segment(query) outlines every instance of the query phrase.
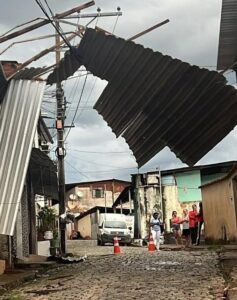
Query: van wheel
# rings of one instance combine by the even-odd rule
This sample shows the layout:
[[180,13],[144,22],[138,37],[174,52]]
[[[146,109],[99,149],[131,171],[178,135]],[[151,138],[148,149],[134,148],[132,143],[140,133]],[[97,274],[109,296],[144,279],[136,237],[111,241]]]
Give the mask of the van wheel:
[[97,240],[97,245],[100,246],[101,244],[101,242],[98,238]]

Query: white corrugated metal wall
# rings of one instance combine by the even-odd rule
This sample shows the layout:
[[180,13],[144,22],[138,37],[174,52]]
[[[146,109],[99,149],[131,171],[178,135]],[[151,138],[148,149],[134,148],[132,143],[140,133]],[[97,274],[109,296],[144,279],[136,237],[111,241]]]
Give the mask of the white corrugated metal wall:
[[32,147],[35,132],[39,116],[41,103],[42,101],[45,84],[45,82],[28,80],[11,80],[8,89],[1,106],[0,111],[0,191],[0,234],[13,235],[18,208],[20,203]]

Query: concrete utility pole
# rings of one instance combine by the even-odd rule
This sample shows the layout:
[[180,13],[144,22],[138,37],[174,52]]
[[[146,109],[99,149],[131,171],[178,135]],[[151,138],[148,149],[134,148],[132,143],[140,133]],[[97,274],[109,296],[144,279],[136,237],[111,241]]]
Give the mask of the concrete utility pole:
[[[56,127],[57,129],[57,148],[56,152],[58,160],[58,172],[59,194],[59,215],[65,214],[65,180],[64,159],[65,155],[64,140],[64,129],[65,111],[64,92],[62,88],[62,84],[59,80],[56,84],[56,89],[57,111]],[[61,253],[63,256],[66,252],[66,226],[64,222],[60,218],[60,233],[61,249]],[[60,61],[60,36],[56,33],[56,66]],[[57,20],[55,24],[58,30],[59,28],[59,22]]]
[[[64,93],[61,82],[58,80],[56,84],[57,115],[56,123],[57,135],[57,148],[56,152],[58,160],[58,172],[59,194],[59,215],[65,214],[65,176],[64,159],[65,155],[64,140],[64,128],[69,126],[64,126],[65,116],[65,106],[66,108],[64,97]],[[55,16],[56,35],[55,39],[56,45],[56,65],[58,65],[60,61],[60,53],[62,42],[58,33],[60,30],[60,24],[59,15]],[[66,254],[66,225],[60,217],[60,230],[61,252],[62,255]],[[116,15],[119,16],[121,15],[120,8],[118,8],[118,12],[114,13],[109,13],[108,15],[112,16]],[[99,12],[92,16],[96,17],[103,16]],[[106,185],[105,187],[105,204],[106,202]],[[91,17],[89,14],[84,17]],[[74,127],[73,124],[70,127]],[[104,209],[107,211],[107,208]]]

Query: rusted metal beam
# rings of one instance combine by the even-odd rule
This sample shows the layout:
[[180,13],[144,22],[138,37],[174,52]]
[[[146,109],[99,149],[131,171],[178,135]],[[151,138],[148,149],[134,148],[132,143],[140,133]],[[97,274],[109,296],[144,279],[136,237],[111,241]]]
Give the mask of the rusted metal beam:
[[53,70],[54,66],[55,68],[57,64],[54,64],[49,66],[45,68],[44,68],[43,72],[33,77],[32,79],[36,79],[45,74],[51,71],[52,68]]
[[[135,35],[127,39],[127,41],[130,41],[138,38],[155,29],[164,25],[169,22],[169,19],[166,19],[166,20],[155,25]],[[96,25],[95,30],[101,31],[109,35],[113,35],[114,34],[101,28],[97,26]]]
[[126,40],[130,41],[138,38],[142,36],[147,33],[148,33],[153,30],[164,25],[169,22],[169,19],[168,19],[164,20],[164,21],[157,24],[137,34],[133,36]]
[[[51,34],[51,35],[38,36],[38,37],[33,38],[19,41],[11,43],[11,44],[2,51],[0,52],[0,56],[1,55],[7,51],[9,49],[15,45],[23,43],[28,42],[44,39],[51,38],[51,37],[55,37],[55,34]],[[72,31],[68,32],[63,32],[64,36],[66,34],[72,33]]]
[[72,22],[59,19],[55,19],[55,21],[62,23],[64,23],[68,25],[71,25],[77,27],[82,26],[77,23],[74,23]]
[[[50,23],[50,20],[44,20],[37,23],[20,30],[4,36],[2,37],[0,37],[0,43],[2,43],[9,40],[26,33],[43,26]],[[76,12],[80,12],[81,10],[85,9],[94,5],[96,3],[93,1],[91,1],[64,12],[56,15],[56,18],[63,18],[67,16]]]
[[[27,66],[34,61],[35,61],[52,51],[56,49],[58,46],[59,45],[54,45],[42,51],[28,60],[23,63],[17,68],[16,72],[6,79],[8,80],[12,78],[17,72],[23,69]],[[67,38],[68,41],[72,40],[74,37],[80,33],[80,29],[79,31],[77,31],[68,37]],[[60,45],[62,45],[66,43],[62,40],[60,43]]]

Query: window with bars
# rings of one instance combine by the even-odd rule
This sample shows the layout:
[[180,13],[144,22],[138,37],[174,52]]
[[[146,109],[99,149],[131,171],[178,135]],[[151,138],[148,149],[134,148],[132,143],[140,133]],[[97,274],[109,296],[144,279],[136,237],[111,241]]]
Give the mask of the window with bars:
[[92,197],[95,198],[104,198],[104,189],[102,188],[95,188],[97,189],[93,189],[92,192]]

